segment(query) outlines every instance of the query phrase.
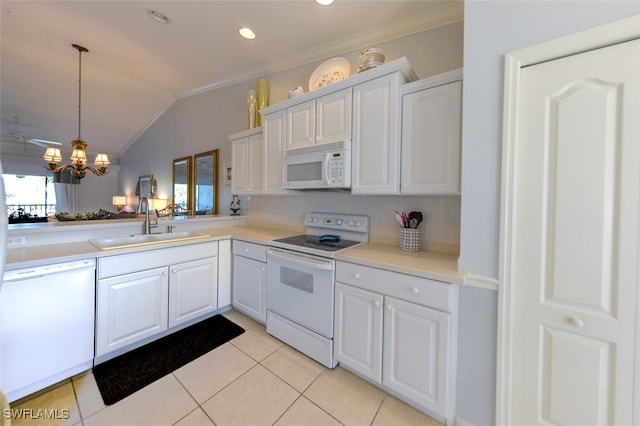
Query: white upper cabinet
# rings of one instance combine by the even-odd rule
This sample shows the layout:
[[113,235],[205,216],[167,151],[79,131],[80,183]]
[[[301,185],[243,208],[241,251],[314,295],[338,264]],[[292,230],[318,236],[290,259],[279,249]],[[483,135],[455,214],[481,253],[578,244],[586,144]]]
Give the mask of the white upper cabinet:
[[291,149],[351,139],[351,88],[347,88],[287,108],[287,139],[286,148]]
[[352,92],[350,88],[342,90],[321,97],[316,100],[316,144],[320,144],[336,142],[351,139]]
[[229,136],[232,143],[232,168],[233,172],[232,187],[232,193],[237,194],[257,194],[262,193],[263,181],[264,154],[262,128],[256,128]]
[[315,100],[312,100],[293,106],[287,109],[287,149],[299,148],[315,144]]
[[283,157],[286,141],[286,109],[268,114],[264,115],[263,120],[264,166],[264,178],[263,193],[268,194],[284,193],[283,186]]
[[462,70],[457,70],[434,77],[410,83],[402,87],[401,193],[406,194],[458,194],[460,190],[461,111],[462,83]]
[[352,152],[352,193],[367,194],[399,194],[400,164],[400,106],[399,89],[401,84],[405,82],[401,74],[396,72],[353,86],[353,129]]

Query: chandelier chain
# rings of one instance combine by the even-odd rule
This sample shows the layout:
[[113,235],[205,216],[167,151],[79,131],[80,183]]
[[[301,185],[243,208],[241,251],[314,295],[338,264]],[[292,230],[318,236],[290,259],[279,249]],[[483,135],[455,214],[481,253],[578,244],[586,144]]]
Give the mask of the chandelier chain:
[[82,76],[82,50],[78,48],[79,54],[79,73],[78,85],[79,89],[78,96],[78,140],[82,140],[81,137],[81,92],[82,86],[81,88]]

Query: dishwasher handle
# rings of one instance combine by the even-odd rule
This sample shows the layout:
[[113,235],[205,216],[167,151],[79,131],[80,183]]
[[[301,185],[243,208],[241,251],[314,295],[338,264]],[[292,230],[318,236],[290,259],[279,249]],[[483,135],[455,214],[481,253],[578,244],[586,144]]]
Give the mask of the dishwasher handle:
[[3,282],[12,282],[38,278],[48,275],[74,270],[89,268],[95,269],[96,264],[95,259],[85,259],[82,260],[38,266],[31,268],[27,268],[5,271],[3,278]]

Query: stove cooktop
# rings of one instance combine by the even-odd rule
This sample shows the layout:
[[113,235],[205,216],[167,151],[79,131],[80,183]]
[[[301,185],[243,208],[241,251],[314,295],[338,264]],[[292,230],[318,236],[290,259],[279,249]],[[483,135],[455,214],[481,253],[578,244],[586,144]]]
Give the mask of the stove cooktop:
[[[341,238],[333,235],[325,235],[321,236],[317,235],[308,235],[305,234],[279,239],[272,241],[280,247],[287,245],[325,251],[329,252],[333,252],[353,246],[362,243],[357,241],[347,240]],[[295,249],[294,247],[290,249]]]

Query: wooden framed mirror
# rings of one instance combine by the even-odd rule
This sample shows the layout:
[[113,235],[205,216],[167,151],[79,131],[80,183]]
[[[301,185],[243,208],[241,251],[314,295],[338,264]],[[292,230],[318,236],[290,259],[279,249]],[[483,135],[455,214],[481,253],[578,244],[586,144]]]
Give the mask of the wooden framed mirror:
[[173,160],[172,195],[172,203],[176,204],[187,210],[192,214],[192,194],[193,190],[192,183],[192,157],[186,157],[177,159]]
[[194,155],[194,213],[197,215],[214,215],[218,214],[218,200],[219,184],[218,180],[219,160],[219,149],[213,150]]

